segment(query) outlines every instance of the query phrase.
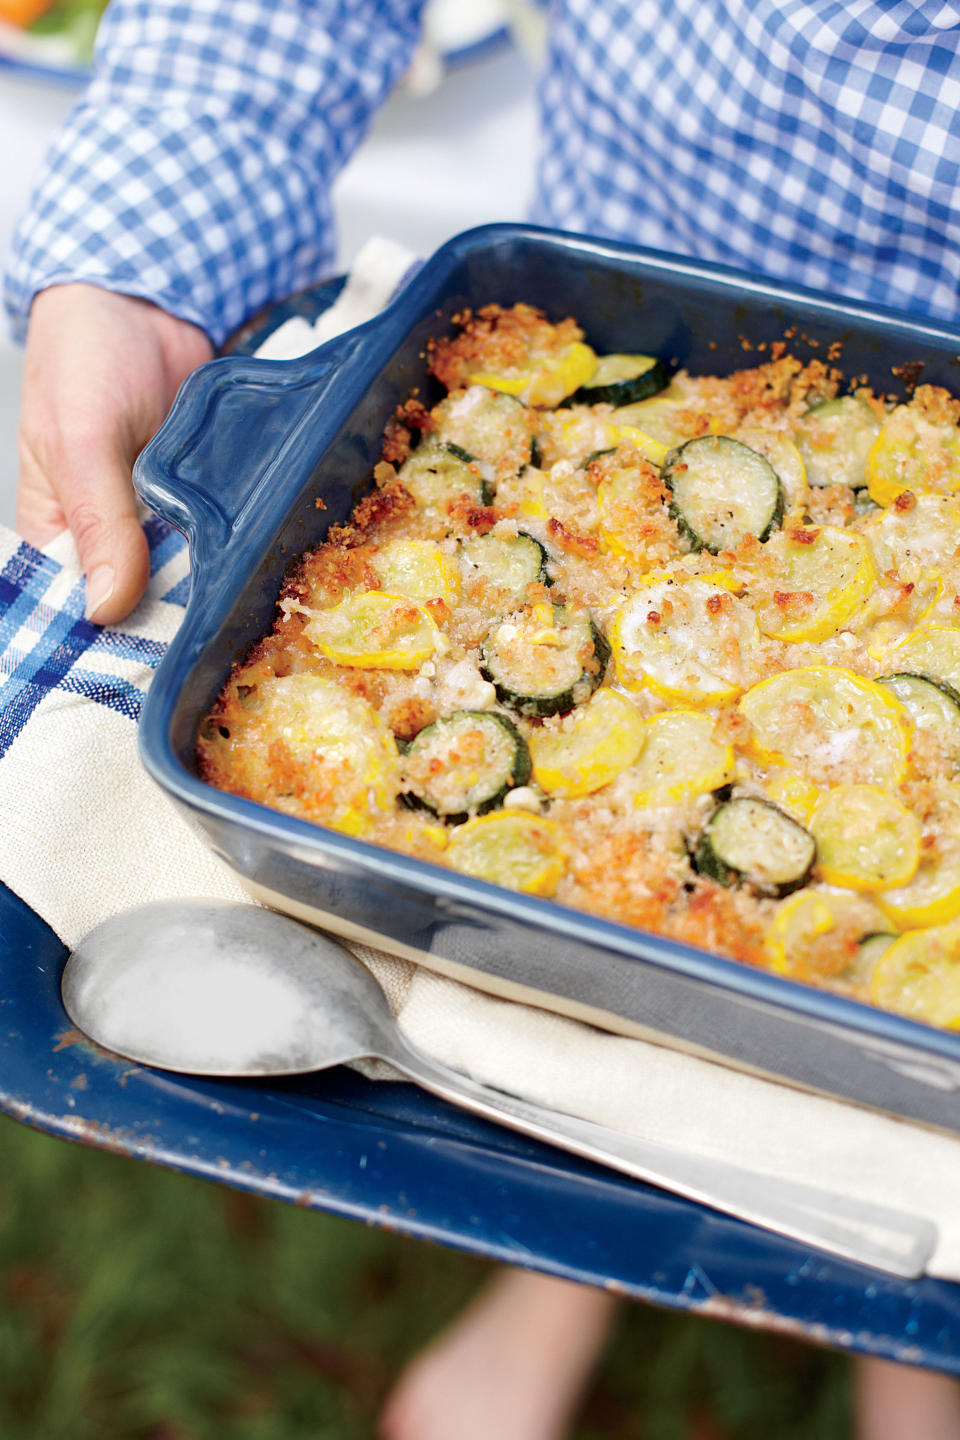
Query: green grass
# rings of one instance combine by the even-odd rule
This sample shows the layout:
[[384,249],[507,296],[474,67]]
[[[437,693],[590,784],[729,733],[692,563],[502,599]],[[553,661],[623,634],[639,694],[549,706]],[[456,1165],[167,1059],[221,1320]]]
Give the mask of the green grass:
[[[4,1119],[0,1123],[0,1437],[14,1440],[372,1440],[378,1406],[399,1368],[473,1293],[490,1268],[476,1259],[327,1216],[266,1201],[48,1137]],[[794,1343],[687,1316],[628,1305],[623,1312],[584,1411],[576,1440],[770,1440],[841,1440],[849,1435],[848,1366],[843,1358]]]

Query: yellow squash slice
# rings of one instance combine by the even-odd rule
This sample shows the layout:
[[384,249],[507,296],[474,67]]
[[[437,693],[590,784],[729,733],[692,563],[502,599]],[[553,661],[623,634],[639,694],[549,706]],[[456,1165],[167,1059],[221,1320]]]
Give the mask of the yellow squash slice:
[[766,458],[779,477],[784,498],[785,509],[788,514],[802,506],[809,493],[805,463],[799,449],[790,438],[779,432],[747,427],[734,430],[734,437]]
[[814,809],[822,794],[821,789],[796,771],[785,765],[778,765],[770,768],[762,784],[764,794],[772,803],[779,806],[800,823],[806,826]]
[[938,566],[954,552],[960,532],[960,498],[920,494],[909,508],[893,508],[874,511],[864,523],[862,532],[869,541],[879,571],[902,573],[912,562],[921,566]]
[[818,846],[817,868],[822,879],[828,883],[860,891],[879,891],[906,884],[916,872],[920,856],[921,826],[916,817],[889,791],[875,785],[839,785],[827,792],[818,803],[810,819],[810,827]]
[[867,651],[871,658],[883,663],[893,647],[906,638],[921,622],[933,619],[944,590],[943,576],[934,568],[912,566],[910,583],[905,583],[905,574],[880,576],[866,604],[851,621],[849,629],[867,640]]
[[890,946],[874,968],[871,984],[871,999],[881,1007],[936,1026],[951,1029],[960,1028],[960,924],[953,922],[941,926],[907,932]]
[[636,430],[661,446],[666,452],[701,432],[701,426],[690,399],[678,384],[674,383],[664,391],[648,399],[615,409],[610,418],[611,424]]
[[902,492],[950,494],[960,489],[960,429],[949,423],[934,423],[917,408],[904,405],[896,408],[887,418],[868,455],[866,467],[868,494],[879,506],[890,506]]
[[658,713],[647,723],[646,738],[631,775],[635,784],[634,799],[637,806],[652,807],[678,804],[690,796],[708,793],[732,781],[734,774],[734,755],[732,747],[714,739],[714,718],[697,710],[674,710]]
[[417,539],[394,539],[376,553],[373,563],[383,590],[392,594],[403,595],[422,603],[439,599],[452,609],[456,605],[460,594],[460,578],[458,570],[436,542]]
[[445,857],[450,866],[463,873],[533,895],[548,897],[553,894],[565,867],[566,853],[563,831],[554,821],[519,811],[497,811],[471,820],[452,830]]
[[644,484],[635,467],[624,467],[615,470],[600,482],[597,488],[597,506],[599,534],[604,547],[612,553],[642,562],[648,544],[643,523],[649,513],[649,487]]
[[591,379],[597,369],[597,356],[590,346],[578,341],[568,346],[557,355],[552,355],[538,364],[499,373],[479,372],[469,375],[470,383],[483,385],[491,389],[515,396],[527,404],[536,407],[553,408]]
[[915,673],[937,681],[944,681],[956,690],[960,690],[960,628],[927,622],[919,626],[897,645],[890,648],[885,657],[887,668],[900,672]]
[[253,797],[297,815],[320,806],[323,824],[355,837],[366,832],[376,812],[387,813],[393,810],[399,783],[399,761],[395,739],[367,699],[346,692],[335,680],[313,674],[301,673],[260,682],[247,724],[228,740],[215,742],[246,747],[253,757],[265,751],[272,741],[279,747],[282,759],[271,761],[267,793],[259,783],[250,787]]
[[895,785],[903,779],[909,745],[909,723],[902,704],[886,688],[840,667],[810,666],[782,672],[756,684],[741,699],[738,707],[754,728],[750,747],[759,760],[769,764],[787,764],[815,784],[826,785],[843,781]]
[[763,633],[785,642],[822,641],[845,627],[867,602],[878,578],[869,544],[858,534],[828,526],[814,528],[797,526],[774,534],[765,546],[765,569],[768,562],[776,576],[756,597],[758,623]]
[[305,627],[305,634],[326,657],[338,664],[351,667],[397,670],[415,670],[437,650],[440,633],[431,615],[424,607],[406,596],[380,591],[370,591],[349,596],[330,610],[315,612]]
[[780,904],[765,938],[766,959],[770,968],[778,973],[809,981],[850,978],[857,967],[859,946],[864,936],[883,931],[885,924],[882,912],[866,897],[847,891],[821,891],[810,888],[801,890]]
[[955,855],[949,859],[941,859],[934,863],[921,865],[911,879],[904,885],[884,891],[876,896],[877,902],[897,930],[909,930],[941,925],[960,917],[960,855]]
[[649,688],[669,702],[711,704],[735,697],[748,683],[747,663],[760,641],[753,612],[726,588],[698,577],[676,575],[648,577],[615,616],[609,634],[618,680],[629,689]]
[[655,437],[647,433],[637,426],[611,423],[609,427],[610,444],[615,445],[625,441],[637,450],[643,458],[659,466],[666,457],[669,447]]
[[408,853],[424,859],[435,860],[446,847],[449,839],[449,831],[445,825],[419,816],[404,817],[401,831],[403,844]]
[[539,440],[544,469],[549,470],[556,461],[567,460],[572,464],[581,467],[585,465],[587,458],[613,447],[612,428],[607,418],[584,406],[576,405],[571,408],[539,412]]
[[606,785],[635,761],[644,743],[646,723],[634,704],[619,692],[605,688],[596,692],[587,704],[578,708],[556,728],[543,727],[533,732],[529,741],[535,781],[549,794],[567,797],[586,795]]
[[589,457],[617,447],[621,442],[625,442],[651,463],[660,466],[669,448],[659,440],[633,425],[621,424],[608,414],[598,414],[584,407],[576,406],[571,409],[544,413],[541,419],[541,430],[548,459],[568,459],[576,465],[584,465]]

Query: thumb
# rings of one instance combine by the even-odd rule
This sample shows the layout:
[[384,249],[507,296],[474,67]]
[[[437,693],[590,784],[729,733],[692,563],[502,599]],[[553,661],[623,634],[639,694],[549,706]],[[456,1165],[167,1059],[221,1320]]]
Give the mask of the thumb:
[[90,455],[83,474],[75,474],[62,492],[66,522],[74,536],[80,560],[86,575],[85,615],[100,625],[116,623],[130,613],[143,594],[149,575],[148,547],[139,518],[136,500],[130,477],[130,461],[114,455]]
[[66,437],[54,422],[40,429],[45,443],[42,448],[31,443],[30,428],[20,424],[20,482],[18,490],[16,523],[19,533],[31,543],[42,547],[67,527],[72,531],[86,578],[85,614],[99,624],[112,624],[124,618],[142,596],[149,574],[149,557],[131,479],[132,459],[100,434]]
[[33,299],[26,348],[20,421],[21,463],[17,510],[17,527],[26,540],[42,546],[66,525],[72,531],[86,575],[86,614],[99,625],[121,621],[141,598],[149,575],[149,558],[131,478],[134,459],[159,426],[183,376],[212,354],[209,340],[197,327],[170,315],[145,301],[78,282],[45,288]]

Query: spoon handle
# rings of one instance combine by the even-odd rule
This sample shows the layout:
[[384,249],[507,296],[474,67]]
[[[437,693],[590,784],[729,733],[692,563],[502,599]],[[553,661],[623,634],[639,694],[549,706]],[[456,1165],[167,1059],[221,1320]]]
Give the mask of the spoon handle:
[[805,1242],[853,1261],[908,1278],[921,1276],[937,1241],[937,1228],[931,1220],[872,1203],[853,1199],[810,1185],[769,1177],[728,1162],[652,1142],[522,1100],[479,1083],[427,1057],[405,1042],[385,1059],[426,1090],[465,1109],[553,1145],[780,1234]]

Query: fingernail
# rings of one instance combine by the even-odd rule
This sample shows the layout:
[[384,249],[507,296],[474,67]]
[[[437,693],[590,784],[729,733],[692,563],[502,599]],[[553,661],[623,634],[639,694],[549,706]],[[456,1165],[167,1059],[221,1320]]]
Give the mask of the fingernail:
[[107,564],[101,564],[94,567],[87,576],[85,591],[85,618],[92,619],[101,605],[109,599],[115,589],[115,570]]

